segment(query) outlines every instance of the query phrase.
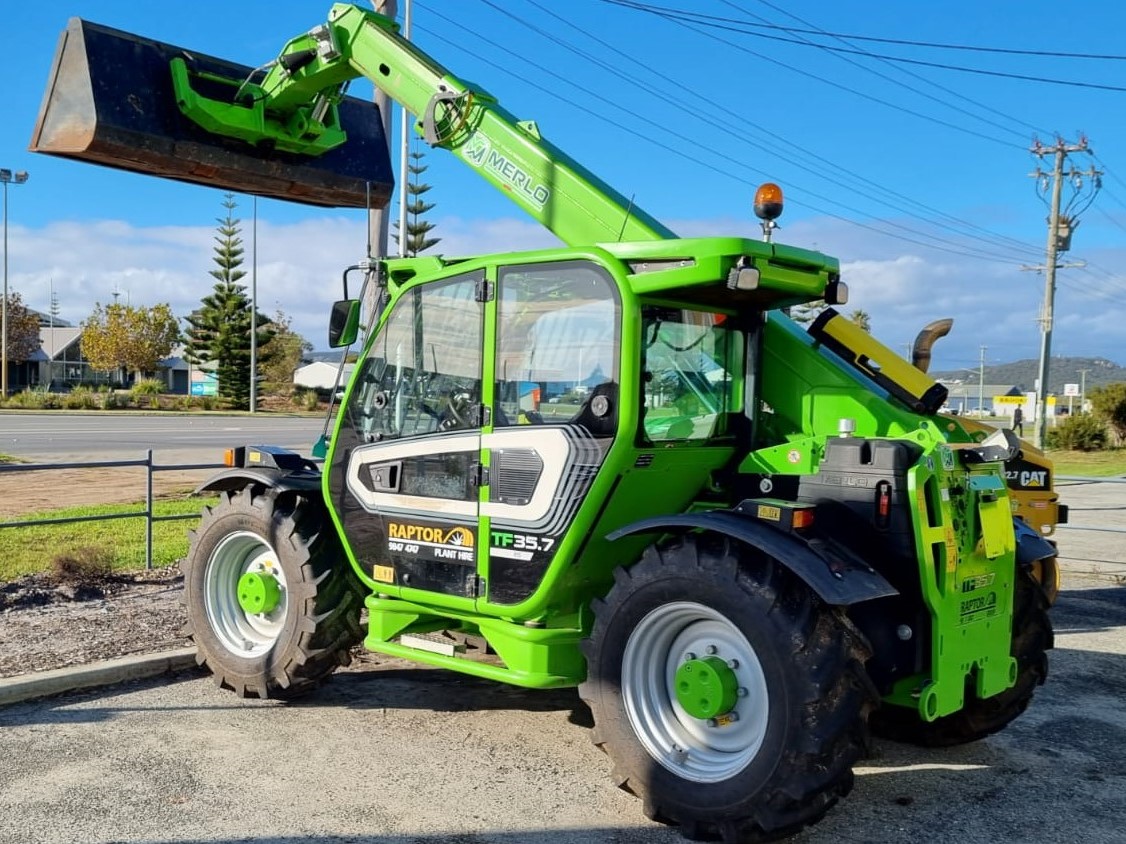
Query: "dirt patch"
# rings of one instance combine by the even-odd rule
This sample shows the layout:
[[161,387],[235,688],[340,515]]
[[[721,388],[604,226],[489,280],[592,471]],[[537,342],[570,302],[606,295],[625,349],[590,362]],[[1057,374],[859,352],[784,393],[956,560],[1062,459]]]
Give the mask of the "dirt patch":
[[[16,519],[33,513],[73,506],[143,502],[146,495],[145,467],[128,467],[124,468],[39,470],[6,475],[0,486],[0,520]],[[189,492],[216,473],[216,469],[154,472],[153,491],[155,496],[164,496]]]
[[187,618],[181,601],[183,582],[178,566],[114,575],[92,582],[57,581],[48,574],[27,575],[0,586],[0,678],[98,661],[138,653],[147,653],[182,647],[191,644],[181,633]]

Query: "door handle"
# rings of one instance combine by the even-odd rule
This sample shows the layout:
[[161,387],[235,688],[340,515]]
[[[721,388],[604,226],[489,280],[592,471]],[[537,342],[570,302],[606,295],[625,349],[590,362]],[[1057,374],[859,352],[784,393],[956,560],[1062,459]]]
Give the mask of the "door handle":
[[373,491],[380,492],[399,492],[402,461],[396,461],[379,464],[369,464],[368,469]]

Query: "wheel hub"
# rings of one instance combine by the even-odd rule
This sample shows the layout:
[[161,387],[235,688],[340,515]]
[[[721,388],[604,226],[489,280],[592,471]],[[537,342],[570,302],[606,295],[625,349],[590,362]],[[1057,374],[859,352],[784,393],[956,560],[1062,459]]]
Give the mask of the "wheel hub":
[[248,571],[240,577],[237,587],[239,605],[245,613],[254,615],[270,613],[278,606],[281,598],[281,589],[277,579],[271,573],[264,571]]
[[738,679],[735,673],[724,660],[717,656],[708,656],[703,658],[694,658],[686,661],[676,670],[674,687],[677,701],[690,716],[704,720],[714,719],[733,711],[738,697]]

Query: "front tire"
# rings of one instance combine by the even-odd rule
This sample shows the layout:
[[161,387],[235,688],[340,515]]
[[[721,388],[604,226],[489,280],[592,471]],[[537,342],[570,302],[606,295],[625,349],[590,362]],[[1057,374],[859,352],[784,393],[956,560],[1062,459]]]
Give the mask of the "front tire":
[[[589,678],[579,688],[595,719],[594,742],[612,758],[616,784],[643,800],[645,813],[653,819],[678,825],[687,838],[719,837],[726,842],[763,840],[791,833],[817,820],[853,786],[852,766],[867,745],[866,717],[878,698],[863,668],[867,646],[843,614],[821,603],[805,586],[775,560],[715,534],[676,539],[649,548],[634,568],[617,570],[615,585],[604,601],[595,601],[595,624],[584,646]],[[694,671],[707,675],[711,685],[684,684]],[[725,686],[727,701],[718,705],[712,691]]]
[[205,509],[199,528],[191,533],[191,545],[184,567],[188,630],[197,647],[197,662],[211,670],[219,686],[233,689],[240,696],[291,699],[315,689],[340,665],[349,662],[349,649],[363,637],[358,618],[364,594],[319,506],[294,494],[280,494],[258,487],[223,493],[219,505]]

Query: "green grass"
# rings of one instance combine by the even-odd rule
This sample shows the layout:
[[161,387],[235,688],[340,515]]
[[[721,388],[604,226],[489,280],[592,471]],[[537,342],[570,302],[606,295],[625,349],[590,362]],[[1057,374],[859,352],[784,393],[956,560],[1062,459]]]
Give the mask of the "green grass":
[[1087,452],[1055,450],[1047,451],[1047,456],[1053,461],[1057,475],[1074,475],[1096,477],[1106,477],[1126,474],[1126,449],[1109,449],[1101,451]]
[[[124,571],[142,569],[145,565],[145,518],[138,517],[55,525],[35,525],[0,528],[0,584],[22,575],[49,570],[55,558],[61,555],[82,553],[83,549],[104,549],[114,570]],[[195,519],[153,523],[153,566],[168,566],[184,557],[188,548],[187,531],[197,525]],[[144,509],[143,503],[74,507],[40,512],[20,517],[19,521],[138,512]],[[154,501],[154,514],[158,516],[190,514],[198,516],[204,504],[214,504],[217,498],[185,498]],[[17,521],[12,517],[2,521]]]

